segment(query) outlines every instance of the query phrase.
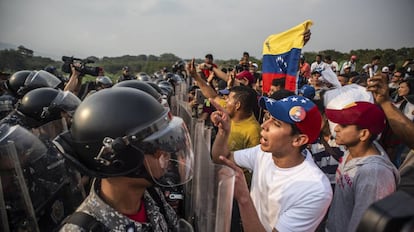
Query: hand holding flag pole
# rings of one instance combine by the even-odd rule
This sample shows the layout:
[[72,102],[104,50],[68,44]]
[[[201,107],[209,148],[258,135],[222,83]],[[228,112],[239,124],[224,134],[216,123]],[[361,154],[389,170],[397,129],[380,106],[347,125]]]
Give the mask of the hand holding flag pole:
[[276,78],[286,78],[285,85],[285,89],[295,92],[297,88],[297,73],[299,65],[299,61],[302,47],[309,41],[311,36],[310,27],[313,24],[311,20],[308,20],[288,30],[281,33],[268,36],[263,45],[263,63],[262,67],[263,87],[263,92],[266,93],[270,90],[272,80]]

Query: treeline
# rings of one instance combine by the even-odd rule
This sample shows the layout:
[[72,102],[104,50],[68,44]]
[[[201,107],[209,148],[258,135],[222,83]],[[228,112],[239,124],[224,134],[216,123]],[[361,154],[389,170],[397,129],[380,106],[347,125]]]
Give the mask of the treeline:
[[[172,66],[176,61],[183,59],[171,53],[166,53],[159,56],[151,55],[126,55],[118,57],[107,57],[99,58],[94,56],[86,57],[77,57],[79,58],[93,60],[95,63],[87,65],[103,67],[107,76],[114,78],[120,74],[123,66],[130,66],[132,73],[143,72],[150,74],[160,70],[166,66],[170,71]],[[365,64],[370,62],[372,57],[376,55],[381,56],[381,66],[387,65],[393,63],[400,67],[404,60],[414,58],[414,48],[401,48],[397,50],[393,49],[378,49],[372,50],[366,49],[352,50],[348,53],[344,53],[334,50],[327,50],[316,52],[305,52],[304,55],[309,63],[313,62],[317,54],[329,55],[340,64],[349,59],[350,55],[357,55],[358,59],[358,67],[360,68]],[[59,60],[57,61],[46,57],[34,56],[32,50],[20,45],[16,50],[10,49],[0,50],[0,71],[8,73],[13,73],[19,70],[41,70],[48,66],[55,66],[60,73],[63,62]],[[234,59],[224,60],[214,60],[219,66],[227,68],[236,65],[241,57],[235,57]],[[261,68],[261,58],[252,57],[251,60],[257,63]],[[204,61],[204,57],[200,57],[195,62],[200,63]]]

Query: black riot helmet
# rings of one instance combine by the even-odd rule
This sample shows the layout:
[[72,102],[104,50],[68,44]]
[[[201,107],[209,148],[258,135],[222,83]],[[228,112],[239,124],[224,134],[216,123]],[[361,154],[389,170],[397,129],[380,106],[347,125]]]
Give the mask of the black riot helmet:
[[61,80],[52,74],[43,70],[38,71],[27,71],[20,71],[12,75],[13,79],[11,78],[7,85],[9,90],[10,88],[16,96],[22,96],[31,90],[38,88],[45,87],[57,88],[61,84]]
[[[74,211],[80,202],[76,194],[79,193],[74,189],[70,189],[69,181],[77,176],[69,176],[64,163],[63,157],[58,155],[46,147],[39,138],[24,128],[18,125],[11,126],[7,124],[0,124],[0,171],[1,175],[0,202],[4,203],[4,207],[0,211],[0,215],[8,221],[9,231],[53,231],[62,221],[67,215]],[[3,223],[2,229],[5,229],[5,224]],[[75,186],[80,183],[74,183]]]
[[101,89],[105,88],[109,88],[113,86],[113,82],[112,81],[109,77],[105,76],[98,76],[95,81],[96,86],[100,88]]
[[[125,87],[106,89],[102,90],[90,96],[83,101],[75,112],[70,131],[61,134],[53,141],[56,146],[70,162],[88,175],[102,178],[120,176],[126,176],[136,178],[146,178],[156,183],[161,176],[153,173],[164,173],[171,170],[178,172],[181,178],[177,178],[177,184],[182,184],[191,179],[193,158],[188,132],[182,119],[177,117],[172,117],[168,109],[164,107],[150,95],[140,90]],[[158,157],[159,167],[163,171],[151,169],[147,162],[148,156]]]
[[80,99],[70,92],[44,87],[46,88],[41,88],[35,89],[31,91],[24,95],[21,101],[17,107],[17,111],[26,118],[30,118],[32,120],[25,120],[31,124],[26,126],[30,127],[36,127],[48,122],[61,118],[61,112],[65,112],[72,116],[80,103]]
[[176,74],[175,74],[168,80],[173,86],[178,85],[182,83],[184,81],[180,75]]
[[34,74],[34,71],[26,70],[22,70],[17,72],[16,72],[5,82],[6,87],[9,91],[11,93],[15,96],[18,96],[18,93],[17,93],[20,88],[23,87],[27,78],[33,71]]
[[159,102],[161,102],[162,98],[161,94],[156,91],[153,87],[146,82],[135,80],[129,80],[121,82],[120,82],[113,86],[116,87],[128,87],[133,88],[144,91],[152,96]]
[[165,95],[169,97],[173,95],[174,95],[174,88],[170,82],[165,80],[161,80],[163,81],[158,82],[158,85],[161,90],[163,93]]
[[161,89],[156,83],[152,82],[147,82],[147,84],[148,84],[156,90],[159,94],[163,94],[162,90]]
[[147,73],[143,72],[139,72],[136,76],[136,79],[140,81],[150,81],[151,79],[151,78]]

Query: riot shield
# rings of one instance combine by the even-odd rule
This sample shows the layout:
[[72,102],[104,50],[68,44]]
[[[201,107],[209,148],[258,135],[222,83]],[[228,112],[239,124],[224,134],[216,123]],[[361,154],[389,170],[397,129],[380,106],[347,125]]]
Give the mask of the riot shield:
[[195,155],[194,172],[194,176],[191,188],[191,203],[187,212],[191,213],[187,217],[191,219],[194,225],[195,231],[205,231],[226,232],[230,230],[231,216],[230,218],[233,200],[234,183],[235,179],[233,170],[226,166],[213,164],[210,155],[210,151],[211,129],[204,127],[204,121],[198,121],[195,127],[196,134],[194,141],[194,151]]
[[[28,232],[36,231],[36,232],[40,231],[38,225],[35,212],[27,186],[22,167],[17,150],[13,141],[8,141],[8,142],[0,146],[1,161],[0,166],[1,175],[0,180],[0,204],[1,224],[0,226],[1,230],[6,232],[11,231],[30,231]],[[32,157],[26,157],[29,159]]]
[[178,114],[178,109],[179,105],[178,100],[176,96],[172,96],[171,98],[170,96],[170,106],[169,104],[170,111],[173,115],[177,116]]
[[[8,222],[11,231],[16,231],[16,228],[23,229],[28,225],[37,228],[41,231],[52,231],[61,224],[64,218],[72,213],[79,205],[83,200],[85,196],[80,183],[80,176],[78,172],[74,173],[69,172],[64,163],[63,157],[56,152],[53,148],[48,147],[36,136],[26,129],[18,125],[10,126],[3,123],[0,127],[0,169],[4,203],[7,214]],[[10,152],[7,146],[10,142],[14,143],[15,152]],[[34,214],[36,223],[26,220],[26,216],[30,219]]]
[[174,86],[175,90],[175,95],[171,97],[171,104],[170,108],[173,115],[180,116],[180,110],[182,110],[181,105],[188,102],[187,91],[186,89],[187,87],[186,83],[183,82]]
[[65,131],[68,130],[67,125],[65,119],[61,118],[53,121],[51,121],[36,128],[34,128],[30,131],[36,136],[43,141],[52,141],[56,136]]
[[193,232],[194,230],[191,224],[187,222],[187,221],[183,219],[179,219],[177,229],[178,232]]

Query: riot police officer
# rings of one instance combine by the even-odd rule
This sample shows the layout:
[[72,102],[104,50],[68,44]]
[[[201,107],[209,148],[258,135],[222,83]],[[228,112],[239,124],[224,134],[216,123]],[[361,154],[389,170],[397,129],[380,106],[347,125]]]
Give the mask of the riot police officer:
[[73,114],[80,103],[80,99],[70,92],[51,88],[45,87],[32,90],[24,95],[20,102],[17,106],[15,110],[2,120],[0,122],[9,124],[10,125],[14,125],[18,124],[30,130],[41,126],[52,121],[59,120],[63,117],[66,117],[68,123],[70,123],[70,118]]
[[68,172],[64,164],[63,157],[48,149],[40,139],[29,131],[18,125],[13,126],[3,123],[0,127],[0,211],[1,218],[0,231],[52,231],[60,225],[64,218],[71,214],[80,203],[84,196],[80,196],[81,192],[79,182],[73,184],[74,181],[79,181],[80,177]]
[[[99,228],[103,231],[175,231],[177,224],[177,216],[157,186],[177,186],[188,182],[192,177],[193,156],[189,134],[182,119],[171,115],[168,109],[164,107],[151,96],[145,92],[132,88],[119,87],[100,91],[85,99],[80,105],[75,113],[70,131],[63,133],[56,138],[54,142],[67,160],[77,167],[87,175],[96,177],[88,196],[74,214],[64,224],[60,231],[79,231],[88,230],[92,227]],[[166,175],[174,177],[165,179]]]

